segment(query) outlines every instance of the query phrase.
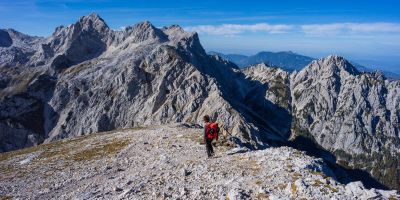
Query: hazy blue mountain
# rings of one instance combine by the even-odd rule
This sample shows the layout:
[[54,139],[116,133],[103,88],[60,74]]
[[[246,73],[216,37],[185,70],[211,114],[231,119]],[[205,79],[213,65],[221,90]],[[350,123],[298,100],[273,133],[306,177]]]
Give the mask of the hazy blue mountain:
[[280,67],[288,71],[300,70],[310,63],[310,62],[315,59],[307,56],[300,55],[290,51],[276,52],[269,52],[263,51],[251,56],[247,56],[238,54],[224,54],[216,52],[209,52],[209,54],[218,55],[236,64],[242,68],[247,66],[261,63],[265,63],[271,66],[275,66]]
[[237,65],[242,68],[245,67],[247,66],[245,65],[243,66],[239,63],[245,63],[248,58],[248,56],[239,54],[225,54],[217,52],[211,51],[207,53],[210,55],[217,55],[236,64]]
[[[364,66],[357,63],[352,62],[352,63],[359,71],[364,72],[368,72],[372,73],[378,71]],[[400,74],[395,73],[390,71],[384,71],[378,70],[380,71],[384,74],[385,74],[386,77],[390,79],[394,79],[399,80],[400,78]]]

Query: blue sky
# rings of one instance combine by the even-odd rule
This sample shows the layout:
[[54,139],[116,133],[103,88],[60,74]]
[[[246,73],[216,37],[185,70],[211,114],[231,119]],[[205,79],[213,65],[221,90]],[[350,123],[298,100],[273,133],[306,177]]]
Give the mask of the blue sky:
[[173,1],[133,0],[34,0],[0,0],[0,28],[12,28],[31,35],[47,36],[51,34],[56,26],[72,24],[81,16],[96,12],[103,17],[110,27],[115,29],[134,24],[140,21],[148,20],[158,27],[173,24],[178,24],[188,30],[199,32],[201,42],[207,51],[219,51],[225,53],[239,53],[248,55],[261,51],[283,51],[290,50],[313,57],[320,57],[335,53],[346,57],[361,64],[376,68],[400,73],[400,2],[395,0],[361,1],[338,0],[334,1],[282,1],[269,0],[259,1],[215,1],[205,0],[199,1],[177,0]]

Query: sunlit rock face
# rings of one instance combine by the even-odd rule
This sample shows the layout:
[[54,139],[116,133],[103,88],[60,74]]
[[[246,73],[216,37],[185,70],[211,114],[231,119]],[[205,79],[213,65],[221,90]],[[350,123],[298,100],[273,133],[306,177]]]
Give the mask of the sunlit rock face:
[[[5,140],[1,146],[3,152],[47,141],[111,130],[153,124],[161,124],[177,122],[201,123],[203,115],[208,114],[223,124],[226,129],[239,138],[244,145],[255,148],[267,146],[267,139],[285,140],[290,134],[288,113],[261,95],[253,95],[263,89],[262,84],[248,78],[233,64],[217,56],[209,56],[205,52],[196,33],[186,32],[177,25],[161,28],[157,28],[147,21],[130,26],[121,31],[112,31],[96,13],[81,18],[75,23],[66,27],[59,26],[49,38],[39,38],[27,36],[15,31],[6,30],[2,31],[1,66],[2,77],[1,106],[5,108],[2,112],[2,136]],[[279,114],[281,119],[285,118],[285,128],[280,128],[281,121],[272,119],[268,113],[275,113],[276,110],[284,114]],[[15,51],[24,53],[17,57]]]

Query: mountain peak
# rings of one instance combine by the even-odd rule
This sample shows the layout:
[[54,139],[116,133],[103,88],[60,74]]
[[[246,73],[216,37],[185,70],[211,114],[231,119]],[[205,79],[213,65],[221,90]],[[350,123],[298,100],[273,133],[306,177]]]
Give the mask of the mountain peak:
[[319,60],[320,61],[326,66],[334,66],[338,67],[340,71],[345,71],[349,73],[349,74],[356,75],[360,74],[360,73],[356,68],[356,67],[343,57],[335,54],[333,54]]
[[147,20],[145,20],[145,21],[137,23],[135,26],[138,26],[142,28],[155,28],[151,22]]
[[89,28],[93,28],[97,30],[102,31],[109,28],[105,21],[96,13],[92,13],[89,15],[81,17],[77,23],[75,24],[79,24],[83,27]]
[[82,20],[86,20],[99,21],[99,20],[104,22],[104,20],[96,13],[92,13],[86,16],[82,16],[81,19]]
[[165,35],[162,31],[155,27],[154,27],[152,23],[146,20],[147,21],[140,22],[128,27],[124,30],[126,36],[132,36],[136,39],[132,42],[141,42],[147,40],[154,40],[165,41],[167,37]]
[[153,30],[157,29],[157,28],[153,26],[153,25],[150,21],[144,20],[146,21],[139,22],[133,25],[129,26],[125,28],[125,31],[134,30],[140,30],[144,31],[149,30]]
[[335,60],[339,60],[337,61],[346,60],[345,58],[336,54],[332,54],[328,56],[324,59]]

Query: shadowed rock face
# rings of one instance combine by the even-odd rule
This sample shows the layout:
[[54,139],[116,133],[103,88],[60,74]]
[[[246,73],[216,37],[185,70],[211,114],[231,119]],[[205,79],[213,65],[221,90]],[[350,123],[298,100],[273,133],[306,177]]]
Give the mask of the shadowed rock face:
[[7,34],[9,33],[3,30],[0,30],[0,47],[8,47],[12,45],[12,40],[9,34]]
[[[382,75],[358,72],[351,64],[341,57],[333,56],[314,61],[299,72],[290,73],[263,65],[259,65],[239,70],[237,66],[217,56],[209,56],[205,52],[196,33],[190,33],[175,25],[159,29],[145,21],[118,31],[111,30],[97,14],[91,14],[66,27],[58,27],[50,37],[44,38],[32,37],[10,30],[1,30],[0,65],[0,107],[4,108],[0,114],[0,137],[7,138],[1,145],[1,151],[7,151],[54,140],[122,128],[177,122],[200,123],[203,115],[208,114],[222,123],[225,128],[240,139],[242,144],[252,148],[259,148],[286,141],[291,136],[302,135],[311,138],[315,143],[332,152],[351,166],[359,168],[367,165],[359,157],[349,156],[349,153],[374,159],[374,163],[382,163],[386,166],[399,166],[393,156],[399,154],[399,82],[386,80]],[[378,172],[376,168],[369,167],[370,172],[378,177],[384,177],[390,174],[398,176],[398,170]],[[387,184],[396,186],[397,179]],[[12,42],[6,39],[8,35]]]

